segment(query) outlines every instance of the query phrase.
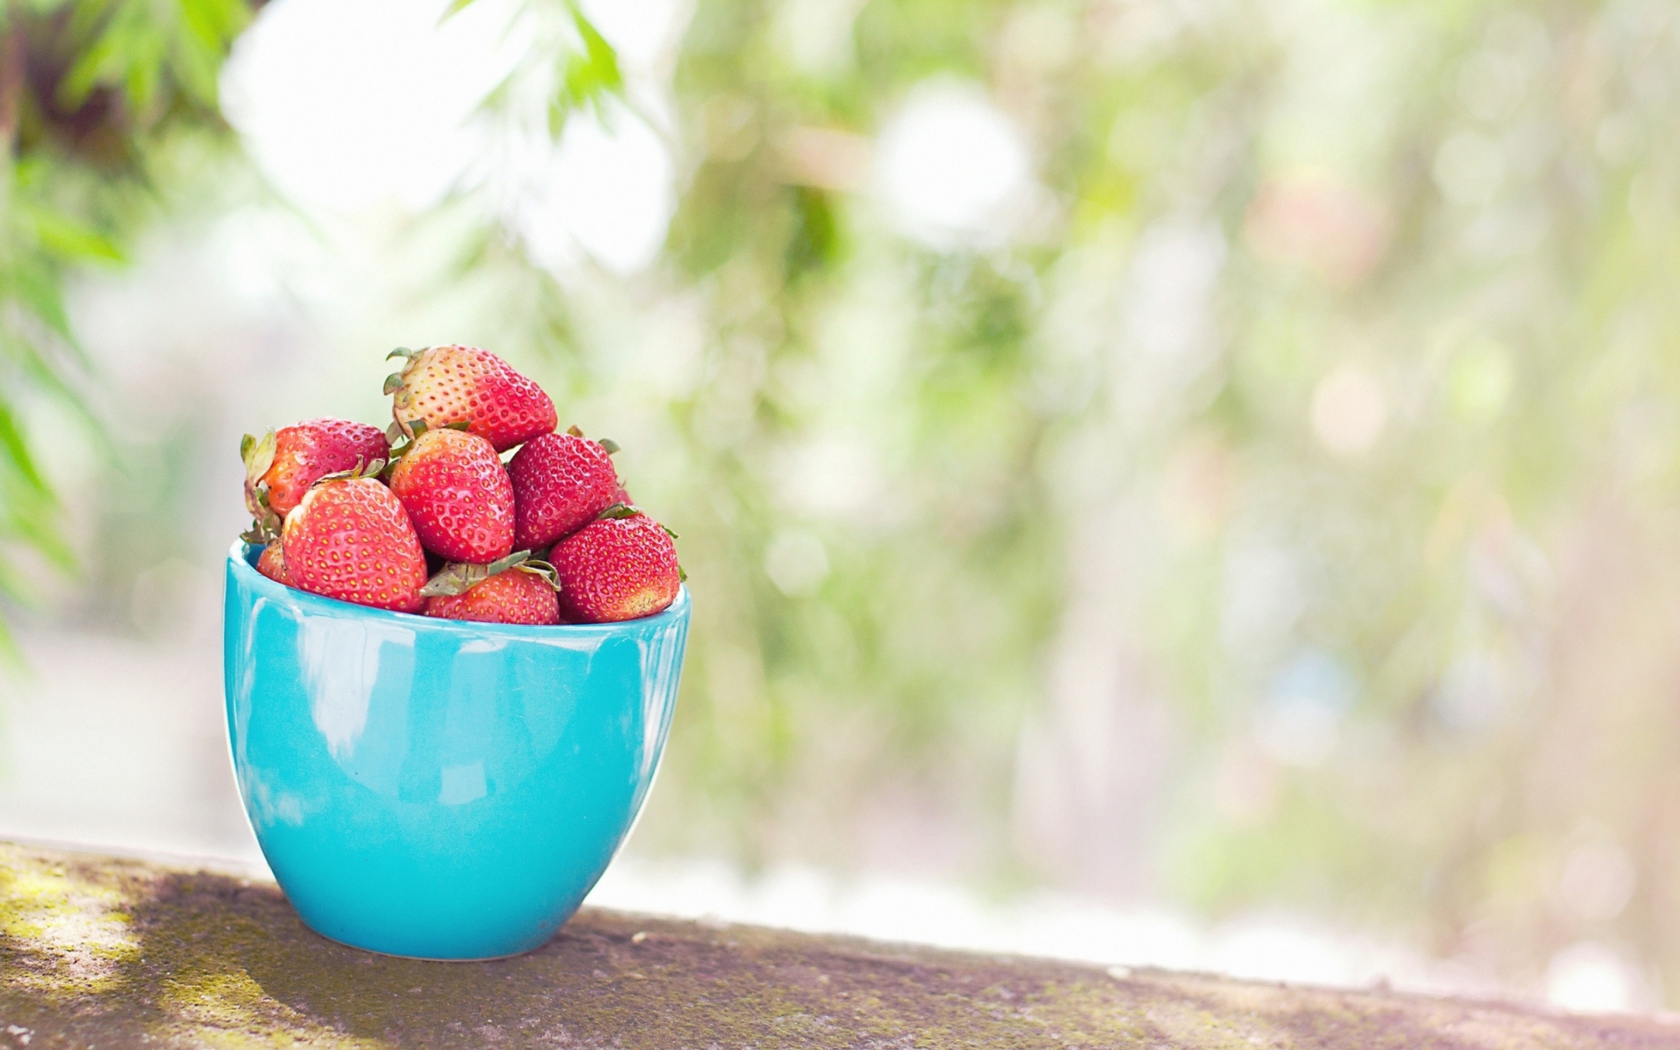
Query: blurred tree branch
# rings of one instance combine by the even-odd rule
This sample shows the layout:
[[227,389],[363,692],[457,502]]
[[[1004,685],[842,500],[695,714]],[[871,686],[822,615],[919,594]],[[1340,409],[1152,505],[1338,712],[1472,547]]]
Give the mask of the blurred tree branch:
[[21,26],[13,22],[7,26],[3,46],[3,60],[0,64],[0,139],[4,142],[6,154],[10,155],[14,151],[23,89],[26,56],[25,42]]

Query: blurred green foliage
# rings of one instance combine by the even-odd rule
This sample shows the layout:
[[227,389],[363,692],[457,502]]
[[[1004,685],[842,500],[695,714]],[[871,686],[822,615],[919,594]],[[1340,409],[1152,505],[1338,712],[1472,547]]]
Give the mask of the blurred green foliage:
[[64,289],[67,273],[76,267],[123,262],[121,244],[148,212],[148,184],[160,150],[173,135],[225,131],[217,111],[217,71],[235,35],[250,19],[246,0],[184,0],[160,4],[144,0],[9,0],[0,6],[0,258],[0,597],[16,600],[31,590],[17,566],[19,557],[37,556],[61,570],[73,569],[72,554],[63,537],[57,500],[38,468],[35,453],[18,422],[21,404],[37,396],[57,397],[97,427],[87,410],[90,375],[65,312]]
[[[662,277],[703,303],[703,378],[670,406],[689,480],[673,508],[698,593],[696,647],[664,798],[647,831],[669,847],[874,864],[941,862],[1010,879],[1026,872],[1121,894],[1164,892],[1212,913],[1274,903],[1415,931],[1433,951],[1536,981],[1548,953],[1582,938],[1655,963],[1656,986],[1676,987],[1680,826],[1675,794],[1680,448],[1673,286],[1679,159],[1664,131],[1677,113],[1680,36],[1664,5],[949,3],[789,4],[711,0],[696,7],[673,82],[685,182]],[[920,84],[948,77],[978,84],[1023,134],[1043,194],[998,235],[930,248],[896,228],[879,185],[811,159],[811,141],[883,150],[883,131]],[[833,60],[802,60],[787,31],[791,9],[839,10]],[[797,497],[801,478],[843,479],[856,463],[867,494],[841,509]],[[778,559],[800,553],[828,571],[777,573]]]
[[[515,225],[480,220],[436,286],[487,299],[485,331],[552,350],[542,379],[567,412],[605,401],[632,349],[596,325],[613,295],[626,315],[688,314],[702,346],[657,409],[668,447],[642,453],[631,490],[677,528],[697,599],[693,646],[667,768],[638,840],[653,849],[976,873],[1001,885],[1042,878],[1118,896],[1165,895],[1214,914],[1274,903],[1415,935],[1433,953],[1531,982],[1561,947],[1594,940],[1647,964],[1655,988],[1680,987],[1680,515],[1680,370],[1676,366],[1680,158],[1665,131],[1680,112],[1680,28],[1664,4],[1120,2],[701,0],[682,41],[664,121],[574,5],[541,3],[536,45],[489,106],[511,105],[517,76],[550,86],[549,134],[577,115],[654,120],[676,160],[680,197],[660,261],[648,274],[557,278],[530,259]],[[214,125],[190,49],[234,30],[232,15],[150,27],[137,67],[83,34],[59,67],[136,117],[115,140],[19,133],[55,175],[29,183],[24,159],[12,171],[6,226],[7,282],[8,361],[39,386],[78,376],[57,293],[65,267],[123,243],[150,146],[176,120]],[[912,100],[952,86],[979,96],[1020,134],[1032,179],[992,228],[941,241],[907,228],[881,181],[890,130]],[[15,538],[50,534],[51,504],[17,452],[5,505]],[[69,28],[66,8],[11,7]]]

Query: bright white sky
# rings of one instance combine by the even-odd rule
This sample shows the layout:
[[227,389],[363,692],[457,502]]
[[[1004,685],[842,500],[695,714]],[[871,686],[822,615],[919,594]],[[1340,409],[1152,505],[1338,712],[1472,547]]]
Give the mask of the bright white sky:
[[[454,17],[439,21],[446,0],[276,0],[236,45],[223,77],[224,107],[260,168],[283,195],[314,214],[351,215],[391,204],[415,212],[439,202],[453,187],[489,184],[493,203],[525,237],[536,260],[559,272],[589,258],[620,274],[634,273],[653,261],[676,205],[675,166],[665,138],[645,120],[619,107],[604,124],[588,116],[572,120],[559,144],[547,142],[538,105],[523,130],[493,130],[473,117],[483,99],[533,45],[536,22],[517,0],[479,0]],[[937,249],[1003,241],[1032,195],[1033,178],[1024,137],[977,85],[938,78],[915,88],[887,121],[876,156],[874,190],[900,231]],[[584,10],[617,49],[639,111],[661,122],[669,111],[670,61],[690,15],[690,0],[585,0]],[[850,39],[847,25],[823,29],[823,36]],[[840,4],[838,18],[849,18],[855,5]]]
[[[452,187],[488,181],[541,262],[563,267],[586,254],[616,272],[632,272],[652,261],[675,204],[674,167],[659,134],[628,112],[615,113],[608,129],[588,117],[573,120],[560,144],[499,140],[473,113],[533,43],[534,25],[515,0],[481,0],[441,23],[443,0],[277,0],[239,41],[223,75],[223,104],[256,163],[281,193],[311,213],[351,215],[391,203],[414,212],[439,202]],[[662,71],[688,17],[682,0],[595,0],[582,6],[617,49],[637,100],[657,112],[666,87]]]

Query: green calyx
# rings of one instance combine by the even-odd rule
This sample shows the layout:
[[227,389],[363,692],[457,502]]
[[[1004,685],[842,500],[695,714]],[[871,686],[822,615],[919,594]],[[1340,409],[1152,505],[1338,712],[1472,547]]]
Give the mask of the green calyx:
[[387,395],[396,395],[396,407],[406,407],[409,401],[409,392],[404,389],[405,378],[415,359],[429,348],[414,350],[404,347],[398,347],[387,355],[386,360],[401,358],[405,363],[399,371],[391,373],[384,381],[383,392]]
[[[621,450],[621,445],[609,438],[602,438],[595,442],[610,456]],[[567,428],[566,433],[575,437],[584,438],[585,434],[578,425],[574,424]]]
[[531,550],[520,550],[489,564],[451,563],[432,577],[420,591],[421,596],[430,597],[460,595],[483,581],[507,571],[520,571],[540,576],[557,592],[561,589],[556,570],[549,562],[533,559]]
[[394,422],[387,428],[386,437],[391,448],[387,472],[400,460],[410,452],[419,438],[428,428],[423,419],[416,419],[406,427],[398,422]]
[[282,520],[277,514],[265,507],[264,513],[255,518],[250,529],[240,534],[241,539],[250,544],[264,546],[279,538],[281,532]]
[[240,445],[240,456],[246,468],[247,479],[253,482],[262,477],[272,465],[275,456],[276,440],[276,432],[271,429],[260,440],[249,433],[243,436]]
[[424,419],[417,418],[407,425],[406,432],[402,423],[393,422],[387,429],[386,436],[392,447],[385,471],[387,477],[399,461],[412,451],[419,440],[430,429],[444,429],[470,432],[470,423],[463,421],[454,422],[438,427],[428,427]]
[[273,513],[269,507],[267,485],[261,481],[272,465],[275,457],[276,431],[270,430],[260,440],[249,434],[244,435],[240,444],[240,454],[246,470],[245,497],[247,509],[260,524],[266,517],[272,517]]
[[325,482],[339,480],[352,480],[368,478],[378,478],[385,469],[388,459],[376,457],[371,460],[365,461],[358,456],[357,465],[346,470],[325,474],[312,484],[311,489]]
[[557,571],[553,565],[546,561],[535,559],[530,559],[515,567],[515,570],[536,575],[542,578],[557,593],[562,590],[562,585],[558,577]]
[[[621,519],[642,516],[646,513],[632,504],[620,502],[610,506],[598,514],[596,520]],[[673,540],[678,539],[680,534],[663,524],[655,523]]]

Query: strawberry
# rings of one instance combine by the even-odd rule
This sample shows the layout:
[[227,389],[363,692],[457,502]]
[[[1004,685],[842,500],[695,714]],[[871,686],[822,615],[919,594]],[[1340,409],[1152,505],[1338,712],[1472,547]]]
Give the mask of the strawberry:
[[330,473],[348,470],[389,457],[389,447],[383,432],[371,425],[322,417],[272,431],[259,441],[247,434],[240,447],[247,470],[246,493],[247,505],[260,524],[265,518],[265,508],[281,519],[299,503],[313,482]]
[[634,507],[616,505],[555,546],[549,555],[560,584],[559,604],[562,617],[571,622],[614,622],[652,615],[668,607],[676,596],[682,579],[671,532]]
[[617,501],[621,488],[609,453],[617,450],[615,443],[587,440],[575,426],[565,433],[548,433],[529,440],[508,463],[515,499],[514,547],[535,549],[545,547],[584,526]]
[[557,418],[553,403],[536,383],[515,371],[497,356],[479,348],[453,345],[416,350],[398,349],[389,356],[406,358],[404,368],[386,379],[385,392],[393,396],[393,418],[408,433],[414,422],[422,420],[433,430],[455,423],[467,422],[470,431],[488,439],[499,453],[556,427]]
[[288,573],[284,559],[282,543],[277,539],[268,543],[259,556],[256,567],[260,573],[277,582],[287,586],[295,586]]
[[479,435],[453,428],[423,429],[424,423],[414,424],[421,432],[400,456],[390,474],[390,488],[404,506],[425,550],[450,561],[489,563],[506,556],[513,548],[515,509],[514,490],[507,471],[490,442]]
[[545,563],[528,560],[529,551],[522,551],[490,565],[451,565],[431,579],[421,593],[427,595],[424,615],[461,620],[538,625],[551,625],[560,622],[553,567]]
[[295,587],[341,600],[398,611],[418,612],[424,602],[419,592],[426,582],[426,560],[415,530],[397,497],[375,477],[352,475],[319,481],[285,519],[282,536],[284,562]]

